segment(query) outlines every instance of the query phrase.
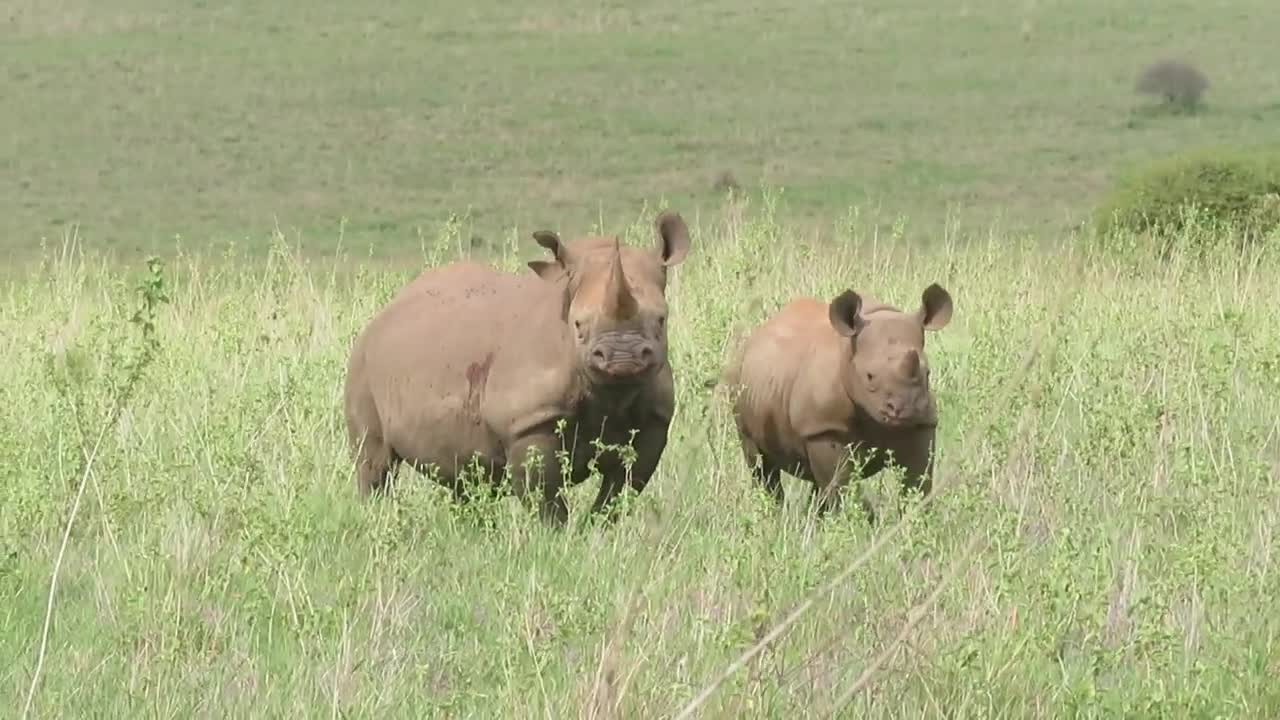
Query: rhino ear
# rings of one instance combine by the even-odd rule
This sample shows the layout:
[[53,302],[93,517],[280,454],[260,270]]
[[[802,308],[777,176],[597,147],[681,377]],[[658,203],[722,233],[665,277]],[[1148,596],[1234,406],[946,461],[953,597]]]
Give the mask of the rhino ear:
[[532,233],[533,237],[538,244],[551,252],[560,265],[564,265],[565,261],[566,249],[557,233],[547,230],[540,230]]
[[669,267],[676,265],[684,260],[688,252],[690,241],[687,227],[681,216],[673,211],[665,211],[658,215],[655,223],[660,242],[658,250],[664,266]]
[[855,338],[865,325],[864,321],[860,315],[862,301],[860,296],[852,290],[846,290],[830,302],[829,309],[829,317],[832,325],[838,333],[845,337]]
[[541,260],[528,261],[527,265],[542,279],[550,282],[554,282],[564,275],[564,270],[560,264],[556,262]]
[[952,317],[953,306],[951,297],[947,291],[937,283],[933,283],[923,291],[921,308],[916,312],[924,329],[936,331],[946,326]]
[[568,266],[568,252],[557,233],[547,230],[540,230],[532,233],[533,237],[538,244],[552,253],[555,261],[536,260],[528,262],[528,266],[542,279],[553,282],[567,272]]

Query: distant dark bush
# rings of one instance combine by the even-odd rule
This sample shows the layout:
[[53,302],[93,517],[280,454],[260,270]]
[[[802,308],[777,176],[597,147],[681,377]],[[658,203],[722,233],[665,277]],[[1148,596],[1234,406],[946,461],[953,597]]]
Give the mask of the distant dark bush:
[[1094,223],[1103,236],[1118,232],[1176,234],[1187,231],[1189,220],[1203,226],[1232,227],[1242,239],[1250,239],[1280,228],[1280,149],[1262,150],[1202,150],[1158,162],[1121,179],[1097,212]]
[[1159,96],[1167,105],[1182,109],[1193,109],[1198,106],[1202,95],[1209,85],[1209,81],[1203,73],[1189,64],[1172,60],[1164,60],[1147,67],[1138,77],[1135,88],[1138,93]]
[[726,170],[719,173],[716,177],[713,183],[713,189],[718,192],[735,192],[740,189],[740,185],[733,173]]

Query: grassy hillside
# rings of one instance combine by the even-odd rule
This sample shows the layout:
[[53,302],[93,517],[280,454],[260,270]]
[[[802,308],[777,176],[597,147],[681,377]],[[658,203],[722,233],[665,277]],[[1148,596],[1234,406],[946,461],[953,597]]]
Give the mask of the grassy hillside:
[[[170,250],[177,234],[189,250],[237,242],[264,253],[277,226],[318,254],[340,242],[359,253],[395,257],[419,251],[451,216],[464,217],[461,238],[487,246],[542,225],[577,233],[600,221],[613,230],[635,220],[645,201],[716,209],[718,176],[729,172],[744,188],[783,187],[791,226],[827,232],[850,205],[909,215],[924,234],[934,234],[949,205],[984,227],[994,219],[1051,234],[1086,218],[1106,180],[1121,166],[1201,143],[1280,141],[1280,79],[1272,0],[1243,0],[1210,6],[1188,0],[1117,5],[1109,0],[939,3],[922,0],[775,3],[754,9],[740,2],[516,2],[357,3],[135,0],[14,0],[0,16],[0,98],[0,258],[21,262],[73,231],[92,248]],[[1141,67],[1166,55],[1187,57],[1211,80],[1206,111],[1192,118],[1146,114],[1132,87]]]
[[[406,276],[365,270],[335,275],[341,259],[308,262],[277,251],[248,272],[188,263],[165,267],[149,286],[171,298],[155,311],[150,346],[131,322],[139,280],[75,255],[49,263],[0,297],[0,335],[11,339],[0,377],[0,683],[10,708],[21,707],[37,664],[49,584],[71,508],[79,508],[67,542],[34,708],[36,717],[102,716],[569,717],[670,717],[812,592],[815,602],[779,639],[733,674],[702,708],[702,717],[822,717],[853,690],[844,717],[1276,717],[1280,712],[1277,538],[1280,532],[1280,337],[1273,311],[1280,299],[1280,267],[1274,259],[1240,258],[1225,250],[1158,266],[1059,249],[1046,253],[995,232],[926,254],[859,226],[840,239],[857,250],[842,259],[815,250],[762,209],[705,221],[695,228],[694,251],[672,280],[672,337],[680,403],[672,443],[651,486],[617,527],[549,532],[502,501],[459,511],[436,489],[405,475],[395,502],[364,504],[355,501],[338,406],[343,364],[352,334]],[[867,559],[875,533],[855,511],[814,527],[797,483],[781,517],[750,487],[725,413],[705,388],[729,339],[797,292],[829,296],[849,284],[907,306],[935,279],[956,297],[956,318],[928,343],[943,423],[938,499]],[[142,347],[151,358],[114,426],[106,421]],[[575,521],[595,488],[583,486],[571,501]],[[853,572],[831,592],[816,591],[853,563]]]

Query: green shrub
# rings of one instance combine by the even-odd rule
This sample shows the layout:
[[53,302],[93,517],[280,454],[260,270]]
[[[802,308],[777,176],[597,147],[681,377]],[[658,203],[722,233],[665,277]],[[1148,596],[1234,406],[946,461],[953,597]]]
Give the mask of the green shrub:
[[1160,161],[1123,177],[1098,209],[1094,224],[1101,235],[1131,234],[1184,235],[1202,225],[1217,229],[1231,228],[1240,239],[1252,239],[1280,227],[1280,151],[1269,149],[1264,151],[1232,150],[1202,150]]

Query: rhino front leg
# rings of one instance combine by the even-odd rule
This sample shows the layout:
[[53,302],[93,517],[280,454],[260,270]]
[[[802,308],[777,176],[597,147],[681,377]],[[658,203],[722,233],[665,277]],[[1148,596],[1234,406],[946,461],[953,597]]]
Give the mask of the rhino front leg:
[[[834,511],[838,511],[842,503],[842,494],[850,480],[854,477],[856,468],[849,460],[849,445],[839,440],[827,437],[819,437],[806,442],[806,451],[814,483],[814,494],[817,501],[817,514],[822,517]],[[873,507],[865,496],[861,496],[861,504],[870,522],[874,524],[876,520],[876,515]]]
[[546,523],[556,526],[563,526],[567,520],[567,505],[562,494],[563,481],[555,454],[559,444],[554,433],[541,433],[521,438],[512,445],[508,454],[508,462],[512,472],[513,492],[525,503],[537,500],[540,518]]
[[918,491],[923,497],[932,493],[933,453],[936,442],[936,429],[931,427],[918,429],[907,437],[898,451],[895,460],[904,468],[904,478],[902,488],[903,494],[913,490]]
[[609,522],[618,518],[616,498],[626,486],[638,494],[642,492],[655,472],[668,440],[668,424],[652,424],[637,433],[631,445],[636,455],[628,475],[628,469],[615,452],[611,452],[606,462],[601,462],[602,483],[592,508],[593,513],[604,513]]

